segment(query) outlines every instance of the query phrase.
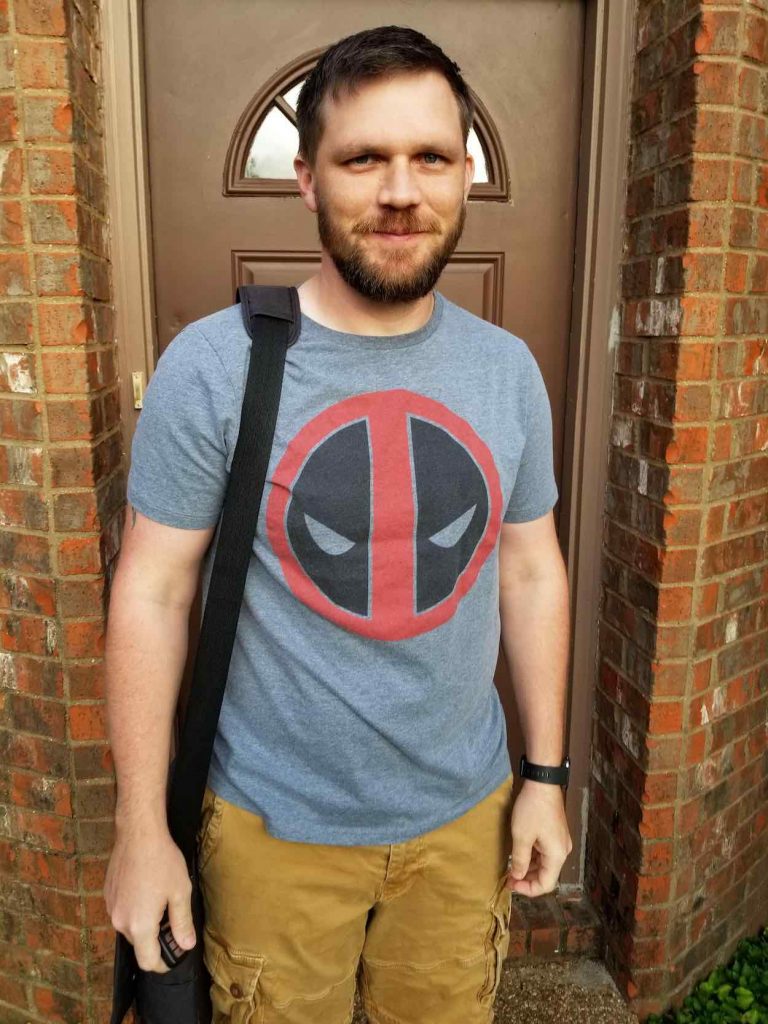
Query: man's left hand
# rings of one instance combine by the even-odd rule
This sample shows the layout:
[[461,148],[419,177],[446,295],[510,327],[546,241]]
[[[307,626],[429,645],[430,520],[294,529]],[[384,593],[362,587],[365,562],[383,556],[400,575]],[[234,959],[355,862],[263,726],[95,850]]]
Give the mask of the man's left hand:
[[563,863],[572,850],[573,845],[569,832],[565,811],[563,791],[560,786],[526,779],[512,807],[510,826],[512,837],[512,854],[505,888],[530,897],[535,897],[555,890]]

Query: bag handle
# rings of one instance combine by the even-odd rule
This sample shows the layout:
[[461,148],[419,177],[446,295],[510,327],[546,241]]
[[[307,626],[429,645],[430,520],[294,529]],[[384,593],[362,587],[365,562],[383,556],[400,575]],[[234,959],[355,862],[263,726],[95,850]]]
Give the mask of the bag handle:
[[243,399],[239,431],[221,514],[220,529],[204,611],[186,713],[181,732],[178,750],[169,770],[168,819],[169,833],[192,865],[203,798],[224,693],[274,435],[282,385],[287,348],[297,340],[301,326],[299,297],[296,287],[243,285],[237,287],[237,302],[241,303],[244,324],[251,338],[247,381]]

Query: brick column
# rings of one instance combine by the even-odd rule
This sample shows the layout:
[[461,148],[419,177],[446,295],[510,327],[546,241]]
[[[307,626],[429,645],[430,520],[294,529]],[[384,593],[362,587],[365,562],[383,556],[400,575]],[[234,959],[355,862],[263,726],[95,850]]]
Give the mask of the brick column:
[[124,484],[109,279],[97,3],[92,0],[5,0],[0,5],[0,522],[1,621],[0,692],[4,712],[0,740],[0,869],[3,873],[0,909],[0,1019],[4,1023],[106,1021],[110,993],[114,935],[103,906],[103,879],[112,839],[113,772],[105,737],[102,667],[106,586],[117,548]]
[[607,926],[607,964],[640,1016],[679,1003],[695,982],[728,957],[739,939],[768,921],[768,729],[768,453],[768,136],[768,4],[761,2],[709,3],[680,0],[640,0],[638,12],[624,257],[622,331],[615,382],[604,538],[599,664],[594,720],[587,860],[588,889]]

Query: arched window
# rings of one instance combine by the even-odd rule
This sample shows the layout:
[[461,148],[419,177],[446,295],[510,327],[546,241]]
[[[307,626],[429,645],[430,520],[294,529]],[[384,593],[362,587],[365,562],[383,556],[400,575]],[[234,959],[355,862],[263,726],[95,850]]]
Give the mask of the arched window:
[[[231,140],[225,164],[223,194],[228,195],[299,195],[293,167],[293,160],[298,150],[298,134],[295,111],[299,93],[307,75],[323,51],[321,50],[291,63],[270,79],[256,95],[241,116]],[[469,196],[470,200],[507,200],[509,193],[508,170],[498,134],[480,99],[475,95],[476,110],[474,122],[469,134],[467,148],[475,160],[475,176]]]

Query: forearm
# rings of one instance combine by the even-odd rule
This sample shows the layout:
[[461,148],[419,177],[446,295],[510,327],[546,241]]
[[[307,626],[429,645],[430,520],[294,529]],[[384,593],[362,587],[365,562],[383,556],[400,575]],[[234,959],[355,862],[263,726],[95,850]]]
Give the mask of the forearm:
[[105,653],[105,681],[108,731],[117,779],[116,824],[145,822],[151,827],[166,826],[166,796],[171,737],[177,700],[187,652],[189,608],[181,604],[174,605],[154,601],[140,593],[135,581],[121,581],[118,569],[111,593]]
[[570,614],[567,576],[564,565],[545,575],[512,581],[500,589],[501,638],[512,682],[524,737],[526,757],[530,762],[547,765],[560,765],[564,756],[565,709],[569,650]]

